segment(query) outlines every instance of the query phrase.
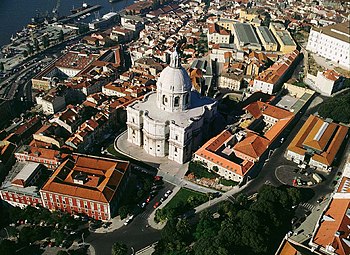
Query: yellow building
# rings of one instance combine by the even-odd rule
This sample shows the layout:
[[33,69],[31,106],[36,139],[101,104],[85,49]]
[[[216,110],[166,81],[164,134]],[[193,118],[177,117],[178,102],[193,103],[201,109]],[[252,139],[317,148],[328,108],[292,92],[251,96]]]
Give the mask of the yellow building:
[[279,23],[270,23],[270,25],[269,27],[272,33],[275,37],[277,41],[279,44],[279,49],[283,54],[287,54],[292,52],[297,49],[297,46],[289,32],[285,29],[284,25]]

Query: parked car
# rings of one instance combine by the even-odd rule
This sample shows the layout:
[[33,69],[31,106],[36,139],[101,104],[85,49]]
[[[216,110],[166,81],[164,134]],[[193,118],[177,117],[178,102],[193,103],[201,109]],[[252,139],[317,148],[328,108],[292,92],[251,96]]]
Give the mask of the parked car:
[[162,180],[162,176],[155,176],[154,179],[154,181],[158,181]]
[[324,199],[324,197],[322,195],[317,201],[317,203],[321,203]]
[[143,202],[140,206],[141,208],[145,208],[146,204],[146,202]]
[[160,206],[161,202],[156,202],[153,207],[156,208]]
[[300,178],[296,179],[297,183],[298,186],[302,186],[302,183],[300,179],[298,179]]
[[147,199],[146,198],[146,203],[149,203],[153,197],[152,195],[149,195]]
[[153,190],[149,193],[152,195],[156,195],[154,194],[158,193],[158,190]]
[[168,190],[165,194],[164,197],[168,197],[172,192],[172,190]]
[[133,220],[134,216],[135,215],[131,215],[124,223],[124,225],[127,225]]
[[311,213],[311,211],[306,211],[304,215],[306,217],[310,215]]

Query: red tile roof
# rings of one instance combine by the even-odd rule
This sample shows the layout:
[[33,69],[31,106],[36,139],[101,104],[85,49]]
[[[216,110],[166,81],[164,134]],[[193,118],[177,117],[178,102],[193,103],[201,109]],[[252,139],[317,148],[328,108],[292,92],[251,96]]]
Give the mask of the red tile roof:
[[261,155],[267,150],[270,142],[265,138],[253,133],[248,133],[246,138],[245,138],[234,146],[233,149],[250,157],[258,160]]
[[226,158],[220,154],[219,155],[218,149],[223,146],[227,142],[233,138],[233,134],[230,131],[226,130],[221,133],[215,137],[214,137],[207,142],[199,149],[195,153],[195,154],[220,166],[241,176],[244,176],[252,167],[254,163],[244,159],[241,163],[232,161],[230,158]]
[[[301,155],[304,155],[306,152],[306,146],[317,151],[312,157],[313,159],[326,165],[331,166],[332,163],[338,151],[348,132],[348,127],[335,123],[331,123],[324,129],[324,133],[320,130],[322,126],[325,121],[317,116],[312,115],[311,114],[298,133],[289,145],[288,150],[292,151]],[[318,141],[316,138],[317,133],[319,136]]]
[[[105,158],[83,155],[73,155],[59,166],[41,190],[90,200],[110,203],[113,198],[126,172],[129,168],[129,162]],[[77,175],[80,175],[84,177],[84,184],[79,184],[73,179],[78,178]]]
[[336,254],[343,255],[350,255],[350,241],[348,237],[350,234],[350,230],[348,226],[350,226],[350,199],[333,199],[330,204],[328,209],[324,212],[323,220],[320,225],[312,241],[316,244],[321,246],[325,248],[328,246],[332,246],[334,249]]

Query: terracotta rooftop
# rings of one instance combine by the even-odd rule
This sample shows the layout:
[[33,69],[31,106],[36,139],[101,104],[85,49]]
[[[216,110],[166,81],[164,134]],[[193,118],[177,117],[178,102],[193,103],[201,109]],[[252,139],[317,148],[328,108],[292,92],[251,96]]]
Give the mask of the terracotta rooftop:
[[73,155],[65,160],[54,172],[42,189],[44,191],[52,192],[95,201],[106,202],[110,202],[113,198],[118,189],[118,187],[129,167],[129,162],[105,158],[82,155]]
[[68,52],[68,53],[56,61],[55,66],[58,67],[67,68],[81,70],[83,69],[89,64],[97,58],[97,55],[93,54],[80,53],[74,52]]
[[331,122],[327,122],[320,118],[311,114],[298,133],[289,145],[288,150],[292,151],[299,154],[304,155],[307,148],[311,149],[315,151],[315,154],[311,157],[315,160],[329,166],[331,165],[340,147],[348,132],[348,128],[342,125]]
[[272,66],[260,73],[256,79],[257,80],[262,81],[273,84],[277,82],[286,72],[289,68],[290,66],[299,55],[299,51],[298,50],[294,50],[294,51],[290,53],[285,55],[279,60],[275,62]]
[[270,142],[265,138],[252,133],[248,133],[246,138],[236,144],[233,148],[234,150],[244,154],[247,155],[252,158],[257,159],[267,150]]
[[247,111],[255,118],[259,118],[264,115],[266,115],[272,117],[276,119],[281,119],[290,118],[294,116],[294,114],[288,111],[272,105],[259,101],[250,104],[244,108]]
[[326,69],[328,70],[323,71],[323,73],[322,73],[324,77],[330,80],[335,81],[339,79],[340,78],[340,74],[334,70]]
[[233,134],[229,131],[225,130],[215,137],[214,137],[207,142],[199,149],[195,153],[195,154],[223,167],[230,171],[231,171],[239,175],[243,176],[250,170],[254,163],[247,160],[243,160],[238,158],[235,159],[231,157],[225,157],[219,149],[225,147],[225,143],[233,138]]
[[324,213],[321,223],[314,236],[312,242],[325,248],[334,249],[335,254],[344,255],[350,255],[350,230],[348,226],[350,226],[350,199],[333,199],[330,204],[328,208]]

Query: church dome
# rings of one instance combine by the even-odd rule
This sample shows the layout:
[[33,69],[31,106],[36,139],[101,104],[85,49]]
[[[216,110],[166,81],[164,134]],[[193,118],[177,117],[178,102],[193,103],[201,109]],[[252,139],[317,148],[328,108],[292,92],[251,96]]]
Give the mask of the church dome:
[[172,93],[182,93],[190,91],[192,87],[191,81],[189,76],[187,72],[181,65],[179,57],[177,51],[174,51],[171,55],[171,60],[169,66],[164,69],[161,73],[157,83],[157,89],[159,89],[165,92]]

